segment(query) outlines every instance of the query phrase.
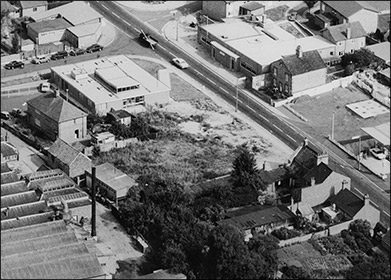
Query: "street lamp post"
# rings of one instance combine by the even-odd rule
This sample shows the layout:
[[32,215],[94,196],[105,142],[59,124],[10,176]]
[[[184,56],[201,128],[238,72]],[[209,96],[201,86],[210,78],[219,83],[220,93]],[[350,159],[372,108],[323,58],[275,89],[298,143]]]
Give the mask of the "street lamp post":
[[241,78],[237,78],[236,85],[236,101],[235,112],[239,111],[238,110],[238,84],[240,80],[246,79],[246,77],[239,77]]
[[359,139],[359,149],[357,157],[358,163],[358,170],[360,170],[360,165],[362,156],[361,153],[361,135],[356,136],[352,137],[352,139]]

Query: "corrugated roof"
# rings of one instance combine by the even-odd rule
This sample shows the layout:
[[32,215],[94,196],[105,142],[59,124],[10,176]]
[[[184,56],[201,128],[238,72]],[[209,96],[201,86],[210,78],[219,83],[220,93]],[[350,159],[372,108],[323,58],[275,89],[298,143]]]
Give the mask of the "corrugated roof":
[[4,196],[1,196],[1,206],[2,208],[25,204],[33,202],[38,201],[38,197],[35,191],[25,191],[27,192],[13,194]]
[[1,219],[2,221],[19,217],[27,216],[35,214],[47,212],[48,211],[47,206],[45,201],[38,201],[36,202],[10,207],[1,212]]
[[321,69],[326,68],[326,66],[323,60],[320,55],[317,51],[307,51],[309,52],[304,52],[302,53],[302,57],[300,59],[296,54],[294,55],[286,56],[281,59],[282,61],[285,65],[292,76],[294,76],[309,72],[314,71]]
[[54,214],[54,212],[47,212],[49,213],[36,214],[38,215],[25,216],[18,219],[13,219],[1,221],[1,231],[10,229],[19,228],[27,226],[39,224],[49,222]]
[[6,173],[11,171],[13,170],[9,167],[7,162],[1,162],[1,174],[4,173]]
[[27,105],[32,107],[48,117],[53,120],[59,123],[64,122],[70,120],[82,118],[87,116],[87,114],[71,104],[60,97],[57,97],[51,92],[36,97],[27,101]]
[[[14,182],[19,181],[19,175],[14,171],[12,172],[6,173],[2,173],[1,176],[1,185],[10,183]],[[4,193],[0,194],[3,195],[3,194]]]
[[23,9],[33,8],[35,7],[39,7],[43,6],[48,5],[48,2],[46,1],[42,1],[36,0],[38,1],[20,1],[20,4]]
[[5,184],[1,183],[1,196],[11,195],[13,194],[22,193],[28,191],[27,185],[25,181],[23,180],[24,181],[19,181]]
[[36,180],[34,181],[29,183],[28,187],[30,188],[28,189],[34,189],[34,190],[38,188],[42,190],[44,192],[57,189],[58,188],[62,188],[62,187],[66,188],[70,188],[75,186],[76,185],[74,181],[67,176],[65,175],[61,177],[48,178],[46,179]]
[[53,169],[38,171],[28,174],[24,177],[26,177],[28,181],[32,181],[42,179],[52,177],[50,178],[56,177],[60,177],[65,175],[65,174],[62,170],[57,168],[58,169]]
[[342,209],[341,210],[352,218],[353,218],[364,205],[364,200],[355,195],[354,193],[347,189],[342,189],[338,194],[331,198],[330,197],[330,202],[336,205],[338,209]]
[[228,224],[233,225],[237,227],[242,230],[244,230],[256,227],[273,223],[280,222],[293,218],[295,215],[284,205],[274,207],[270,207],[239,216],[235,216],[231,218],[224,220],[218,222],[218,224]]
[[1,230],[1,244],[5,243],[22,241],[25,240],[36,237],[40,237],[59,233],[68,231],[67,230],[64,220],[56,220],[58,221],[53,221],[46,223],[31,225],[23,227],[5,230]]
[[64,29],[64,30],[69,27],[73,26],[68,22],[62,18],[55,18],[57,19],[43,21],[39,22],[36,22],[28,24],[27,27],[28,28],[38,33],[42,33],[43,32],[59,30]]
[[360,22],[353,22],[351,23],[341,24],[327,27],[323,32],[327,32],[331,35],[330,36],[334,43],[347,40],[347,28],[351,28],[351,39],[364,37],[366,36],[366,32]]

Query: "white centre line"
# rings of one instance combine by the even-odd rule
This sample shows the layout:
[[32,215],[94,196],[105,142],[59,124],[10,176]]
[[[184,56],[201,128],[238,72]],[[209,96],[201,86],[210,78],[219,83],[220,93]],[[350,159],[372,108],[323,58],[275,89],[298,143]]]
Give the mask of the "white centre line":
[[106,6],[102,4],[101,6],[106,9],[109,10]]
[[138,30],[138,29],[134,27],[134,29],[138,32],[140,32],[140,30]]
[[249,109],[255,113],[256,113],[255,109],[254,109],[251,107],[247,106]]
[[288,137],[296,143],[296,140],[292,138],[292,137],[287,134],[286,136]]
[[208,80],[213,84],[215,84],[215,82],[210,79],[206,77],[207,81]]
[[167,51],[165,47],[161,46],[159,47],[163,49],[166,51]]
[[169,52],[170,54],[175,57],[175,53],[174,55],[170,50]]
[[194,69],[194,70],[197,74],[202,75],[199,71]]
[[120,18],[116,13],[112,12],[112,14],[118,18]]
[[158,20],[156,19],[158,18],[154,18],[152,19],[151,19],[145,22],[147,22],[148,23],[154,21]]
[[259,114],[260,117],[266,121],[269,122],[269,120],[264,117],[263,116]]
[[280,131],[283,132],[280,128],[273,124],[274,127]]
[[123,19],[122,20],[123,22],[128,25],[131,26],[128,22]]
[[360,195],[364,196],[364,195],[359,189],[355,188],[355,189]]
[[228,91],[221,87],[220,88],[220,89],[227,93],[230,93]]

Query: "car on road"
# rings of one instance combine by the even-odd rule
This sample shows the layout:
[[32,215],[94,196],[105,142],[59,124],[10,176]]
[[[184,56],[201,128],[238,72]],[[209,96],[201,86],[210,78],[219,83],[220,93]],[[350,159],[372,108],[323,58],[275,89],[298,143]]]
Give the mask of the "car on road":
[[11,62],[5,65],[4,68],[9,70],[10,69],[20,68],[23,69],[25,64],[21,61],[11,61]]
[[187,62],[184,59],[176,57],[172,59],[172,63],[176,66],[182,69],[186,69],[190,67],[189,66]]
[[46,63],[50,61],[50,58],[45,56],[38,56],[32,59],[32,63],[37,64]]
[[71,50],[69,53],[70,56],[76,56],[81,55],[86,53],[86,50],[82,49],[73,49],[75,50]]
[[68,52],[66,51],[60,51],[56,53],[51,56],[51,60],[57,60],[66,58],[68,56]]
[[103,46],[102,46],[98,44],[94,44],[92,45],[85,50],[89,53],[100,51],[103,50]]
[[50,83],[41,83],[39,87],[40,91],[43,92],[47,92],[51,90],[50,85]]
[[1,114],[1,119],[9,120],[10,118],[10,113],[6,111],[2,111]]
[[386,157],[387,156],[383,153],[382,149],[375,147],[370,149],[370,154],[371,152],[372,156],[379,160],[385,159]]

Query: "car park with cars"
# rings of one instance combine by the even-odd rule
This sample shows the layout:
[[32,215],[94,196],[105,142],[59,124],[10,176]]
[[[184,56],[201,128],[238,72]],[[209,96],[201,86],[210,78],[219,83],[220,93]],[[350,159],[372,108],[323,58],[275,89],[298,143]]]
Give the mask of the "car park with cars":
[[11,61],[11,62],[5,65],[4,68],[9,70],[12,69],[19,68],[23,69],[25,64],[21,61]]

